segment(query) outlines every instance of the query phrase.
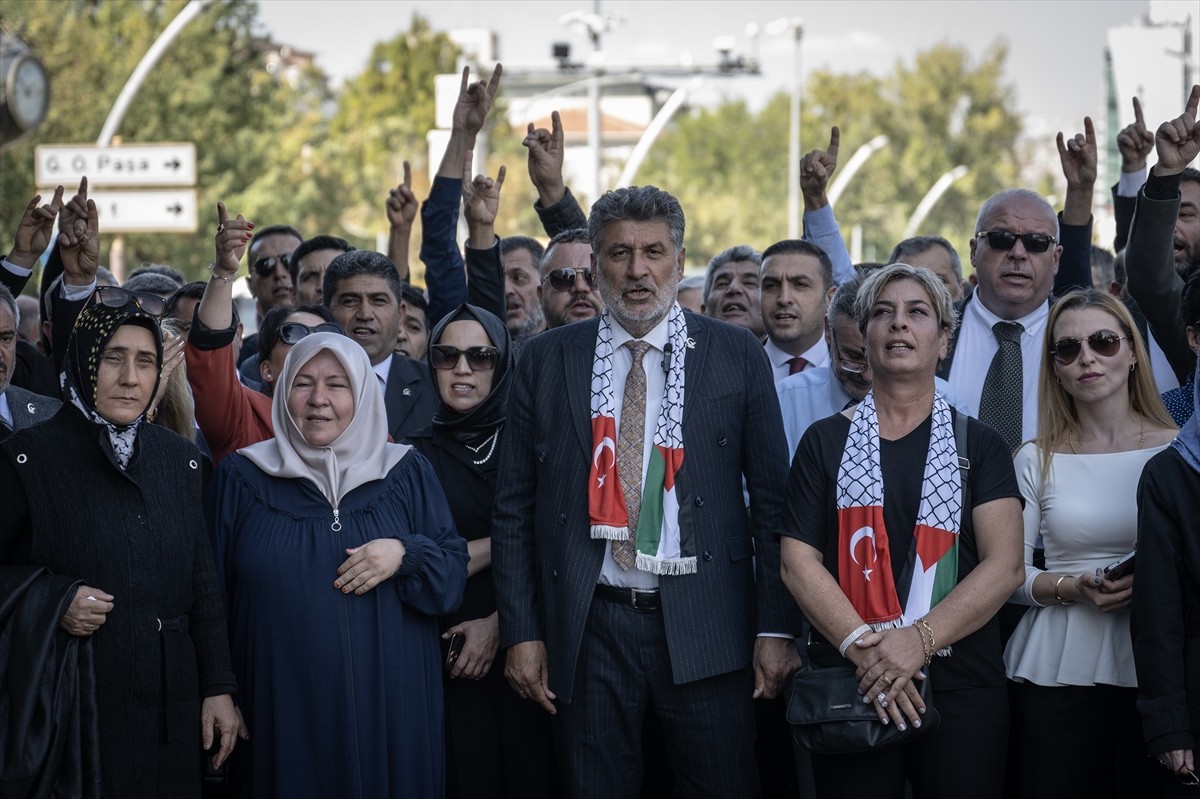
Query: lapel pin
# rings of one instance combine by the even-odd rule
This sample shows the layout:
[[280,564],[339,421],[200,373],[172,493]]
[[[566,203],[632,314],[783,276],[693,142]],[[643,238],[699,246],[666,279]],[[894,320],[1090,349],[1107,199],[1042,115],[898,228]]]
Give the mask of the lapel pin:
[[407,388],[404,388],[402,392],[403,397],[404,396],[411,396],[411,389]]
[[34,414],[36,411],[35,407],[32,403],[28,403],[27,406],[27,410],[30,414]]
[[686,339],[686,347],[689,349],[694,349],[696,344],[695,340],[690,337]]

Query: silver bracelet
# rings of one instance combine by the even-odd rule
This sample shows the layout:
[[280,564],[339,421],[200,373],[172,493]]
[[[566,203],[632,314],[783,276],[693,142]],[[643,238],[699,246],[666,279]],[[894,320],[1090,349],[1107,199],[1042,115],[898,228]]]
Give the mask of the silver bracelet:
[[846,652],[855,641],[863,635],[871,632],[870,626],[866,624],[862,624],[846,636],[841,643],[839,647],[839,654],[844,658]]
[[212,278],[227,285],[233,282],[238,276],[237,272],[227,276],[216,273],[215,268],[215,262],[208,265],[207,269],[211,274]]

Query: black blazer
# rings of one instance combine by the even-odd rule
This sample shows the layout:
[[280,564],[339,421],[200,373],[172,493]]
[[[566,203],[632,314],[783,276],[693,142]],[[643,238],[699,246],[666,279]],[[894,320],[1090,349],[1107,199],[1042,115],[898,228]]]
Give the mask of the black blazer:
[[[681,684],[744,668],[751,660],[756,632],[794,633],[800,629],[799,612],[781,583],[777,525],[787,474],[786,443],[770,367],[761,345],[747,330],[689,313],[683,429],[685,452],[679,499],[682,526],[692,528],[699,565],[696,574],[660,577],[664,619],[674,682]],[[590,384],[598,319],[550,330],[531,339],[517,364],[505,432],[501,438],[499,475],[492,529],[493,558],[502,647],[535,639],[546,642],[550,685],[560,700],[570,702],[581,639],[608,543],[589,537],[587,483],[592,451],[590,428]],[[751,496],[751,515],[747,516],[743,494],[743,474]]]
[[392,358],[385,393],[388,429],[393,441],[397,442],[429,425],[438,406],[437,392],[424,362],[396,354]]
[[52,418],[61,406],[61,402],[57,399],[33,393],[24,389],[10,384],[4,393],[7,399],[13,422],[14,432],[19,431]]

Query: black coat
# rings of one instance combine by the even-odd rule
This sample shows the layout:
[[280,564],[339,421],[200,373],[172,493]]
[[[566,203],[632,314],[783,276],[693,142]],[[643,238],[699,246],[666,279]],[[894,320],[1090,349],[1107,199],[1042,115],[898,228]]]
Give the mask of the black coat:
[[0,515],[0,564],[37,564],[114,595],[114,608],[93,638],[105,797],[200,796],[200,706],[202,698],[234,692],[225,618],[201,505],[202,459],[193,445],[166,429],[143,423],[127,471],[118,469],[104,428],[87,421],[75,407],[67,404],[48,422],[16,433],[0,443],[0,486],[4,486],[5,512]]

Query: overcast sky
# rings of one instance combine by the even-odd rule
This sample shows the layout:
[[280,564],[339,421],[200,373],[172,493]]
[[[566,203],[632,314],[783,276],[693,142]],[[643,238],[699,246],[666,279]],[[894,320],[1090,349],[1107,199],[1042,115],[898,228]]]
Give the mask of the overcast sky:
[[[804,71],[821,68],[844,72],[890,72],[898,58],[910,62],[914,53],[944,40],[980,51],[1000,38],[1008,44],[1007,78],[1016,88],[1019,110],[1048,124],[1079,130],[1085,114],[1102,117],[1104,98],[1104,53],[1107,29],[1134,21],[1147,10],[1147,0],[1048,0],[929,2],[797,2],[698,0],[602,0],[600,11],[619,13],[624,20],[604,38],[605,60],[614,67],[677,64],[688,53],[695,63],[715,62],[714,38],[733,35],[741,53],[755,52],[746,25],[799,16],[802,20]],[[425,15],[436,30],[487,27],[497,32],[500,59],[508,64],[548,65],[551,42],[568,41],[577,60],[591,49],[584,35],[559,23],[560,16],[576,10],[593,11],[589,0],[514,0],[411,2],[404,0],[260,0],[260,18],[275,40],[317,53],[318,64],[338,82],[360,71],[373,43],[407,29],[414,11]],[[717,93],[745,97],[757,106],[778,89],[786,89],[792,73],[792,37],[761,35],[757,40],[763,75],[711,82],[710,99]]]

